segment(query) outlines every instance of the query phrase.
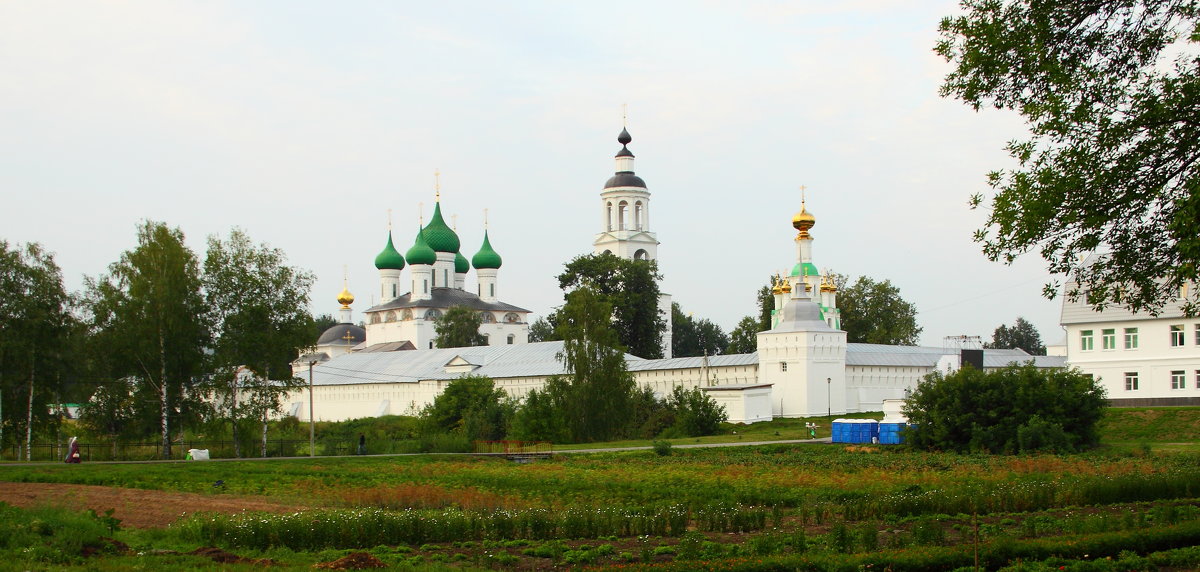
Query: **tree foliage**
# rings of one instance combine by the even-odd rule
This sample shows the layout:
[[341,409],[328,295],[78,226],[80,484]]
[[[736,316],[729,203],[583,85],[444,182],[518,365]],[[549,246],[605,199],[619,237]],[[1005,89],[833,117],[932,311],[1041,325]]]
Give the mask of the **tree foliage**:
[[451,306],[435,323],[435,345],[441,348],[482,346],[487,344],[487,339],[478,332],[483,322],[480,313],[466,306]]
[[54,421],[49,405],[54,402],[60,389],[62,376],[71,373],[67,368],[72,361],[70,353],[71,339],[75,321],[70,312],[70,300],[63,287],[61,271],[50,254],[34,243],[12,247],[5,241],[0,240],[0,407],[5,415],[0,420],[0,447],[21,437],[29,437],[35,428]]
[[1012,327],[1001,325],[995,329],[992,340],[984,344],[984,348],[1011,349],[1021,349],[1032,355],[1045,355],[1046,349],[1036,328],[1022,317],[1018,317]]
[[729,338],[718,325],[705,318],[695,319],[690,315],[683,312],[681,307],[678,303],[672,302],[672,357],[689,357],[705,355],[717,355],[723,353],[729,344]]
[[420,413],[424,432],[446,432],[458,434],[472,440],[499,440],[505,437],[509,421],[512,416],[512,406],[506,392],[496,387],[489,377],[467,375],[450,381],[442,392]]
[[635,387],[633,376],[628,372],[621,344],[612,324],[613,311],[610,303],[589,285],[583,285],[570,292],[559,316],[558,329],[564,343],[560,358],[569,376],[571,389],[566,401],[567,421],[573,440],[580,442],[609,440],[619,435],[626,427],[631,414],[630,403]]
[[612,309],[612,326],[617,335],[617,341],[631,353],[646,359],[662,358],[661,338],[666,326],[658,308],[659,291],[658,282],[661,278],[654,261],[625,259],[606,253],[578,256],[566,264],[564,272],[558,276],[559,284],[564,291],[586,286],[602,298]]
[[709,395],[699,388],[686,389],[677,385],[665,401],[666,408],[674,417],[671,427],[674,433],[679,436],[699,436],[712,435],[718,433],[720,424],[728,419],[725,409],[721,406]]
[[757,334],[760,330],[760,323],[752,316],[745,316],[729,334],[730,341],[725,353],[732,354],[742,354],[757,352]]
[[204,354],[209,338],[199,267],[195,254],[185,245],[183,233],[162,223],[145,221],[137,229],[138,246],[122,254],[119,261],[111,264],[107,275],[88,281],[87,308],[97,353],[106,357],[100,367],[105,380],[113,381],[131,377],[139,380],[137,391],[142,396],[157,395],[159,425],[163,458],[171,457],[170,420],[194,414],[198,396],[193,390],[203,370]]
[[1104,390],[1092,377],[1075,370],[1043,370],[1031,364],[1014,365],[1002,369],[984,372],[971,367],[965,367],[949,375],[936,372],[927,375],[907,401],[904,412],[915,427],[906,434],[906,440],[916,448],[972,452],[1012,453],[1045,450],[1063,452],[1075,451],[1096,445],[1098,440],[1096,426],[1107,404]]
[[241,456],[238,428],[240,420],[265,421],[269,415],[278,411],[281,399],[300,383],[292,374],[291,363],[301,349],[311,345],[312,318],[308,311],[313,274],[286,264],[286,256],[281,250],[254,244],[243,231],[234,228],[227,239],[209,236],[202,281],[207,311],[206,319],[213,336],[209,358],[209,376],[205,388],[218,416],[230,420],[236,456]]
[[560,339],[555,332],[556,326],[554,321],[558,317],[552,313],[545,317],[541,317],[534,321],[530,326],[528,337],[530,343],[550,341],[556,341]]
[[[974,236],[989,259],[1007,262],[1035,249],[1046,261],[1049,272],[1071,275],[1075,283],[1064,293],[1071,300],[1082,298],[1098,309],[1110,303],[1155,313],[1178,296],[1184,284],[1193,284],[1183,309],[1194,316],[1200,302],[1200,206],[1200,125],[1196,111],[1200,93],[1200,3],[1193,1],[1076,2],[1064,0],[964,0],[964,15],[944,18],[936,51],[956,66],[942,85],[942,95],[955,97],[977,109],[987,106],[1018,111],[1032,131],[1029,140],[1009,142],[1007,149],[1019,167],[987,175],[994,192],[988,201],[981,195],[973,196],[971,205],[991,208],[987,222]],[[1108,253],[1085,266],[1080,255],[1100,250]],[[1046,285],[1045,296],[1055,296],[1057,284]]]
[[841,326],[847,333],[847,341],[851,343],[867,343],[893,345],[916,345],[922,328],[917,325],[915,306],[901,297],[899,289],[888,280],[876,281],[867,277],[859,277],[851,285],[847,276],[834,274],[834,281],[838,289],[837,305],[841,314]]

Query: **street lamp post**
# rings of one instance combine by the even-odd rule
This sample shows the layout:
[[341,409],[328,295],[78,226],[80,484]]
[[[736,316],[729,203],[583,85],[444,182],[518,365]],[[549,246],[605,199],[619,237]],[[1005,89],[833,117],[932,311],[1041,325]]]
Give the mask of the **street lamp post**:
[[314,414],[313,391],[313,368],[317,361],[315,360],[309,360],[308,364],[309,368],[309,379],[308,390],[309,394],[310,440],[310,447],[309,449],[310,457],[315,457],[315,425]]

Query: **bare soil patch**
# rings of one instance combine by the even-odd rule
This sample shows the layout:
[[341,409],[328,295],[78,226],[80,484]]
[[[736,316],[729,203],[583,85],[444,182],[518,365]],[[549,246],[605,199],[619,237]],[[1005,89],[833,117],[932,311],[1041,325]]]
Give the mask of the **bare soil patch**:
[[110,509],[115,509],[113,517],[120,519],[122,527],[143,528],[164,527],[185,515],[200,512],[236,513],[248,511],[285,513],[310,507],[302,502],[288,503],[258,498],[227,495],[210,495],[99,486],[50,483],[24,483],[0,482],[0,500],[14,506],[25,508],[50,505],[79,510],[94,509],[98,514]]

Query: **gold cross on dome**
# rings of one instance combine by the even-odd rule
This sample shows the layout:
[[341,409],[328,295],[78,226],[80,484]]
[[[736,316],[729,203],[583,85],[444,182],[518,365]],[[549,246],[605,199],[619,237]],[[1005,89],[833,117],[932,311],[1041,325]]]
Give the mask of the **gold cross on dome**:
[[802,196],[802,203],[804,203],[806,198],[805,196],[806,186],[802,185],[798,188],[801,190]]
[[440,203],[440,171],[435,168],[435,190],[436,200]]
[[348,330],[342,338],[342,339],[346,340],[348,344],[356,340],[352,333]]

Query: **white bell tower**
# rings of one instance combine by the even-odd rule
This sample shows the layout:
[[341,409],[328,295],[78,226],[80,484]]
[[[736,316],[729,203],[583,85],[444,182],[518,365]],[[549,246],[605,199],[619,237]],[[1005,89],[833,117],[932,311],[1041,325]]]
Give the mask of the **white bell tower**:
[[[633,139],[624,127],[617,138],[622,147],[615,157],[615,174],[606,182],[601,194],[601,232],[597,234],[594,243],[594,254],[610,253],[624,259],[656,261],[658,243],[655,233],[651,231],[649,210],[650,194],[644,181],[634,173],[634,156],[627,146]],[[662,337],[662,350],[664,358],[672,358],[672,314],[670,294],[659,293],[658,309],[666,324]]]

